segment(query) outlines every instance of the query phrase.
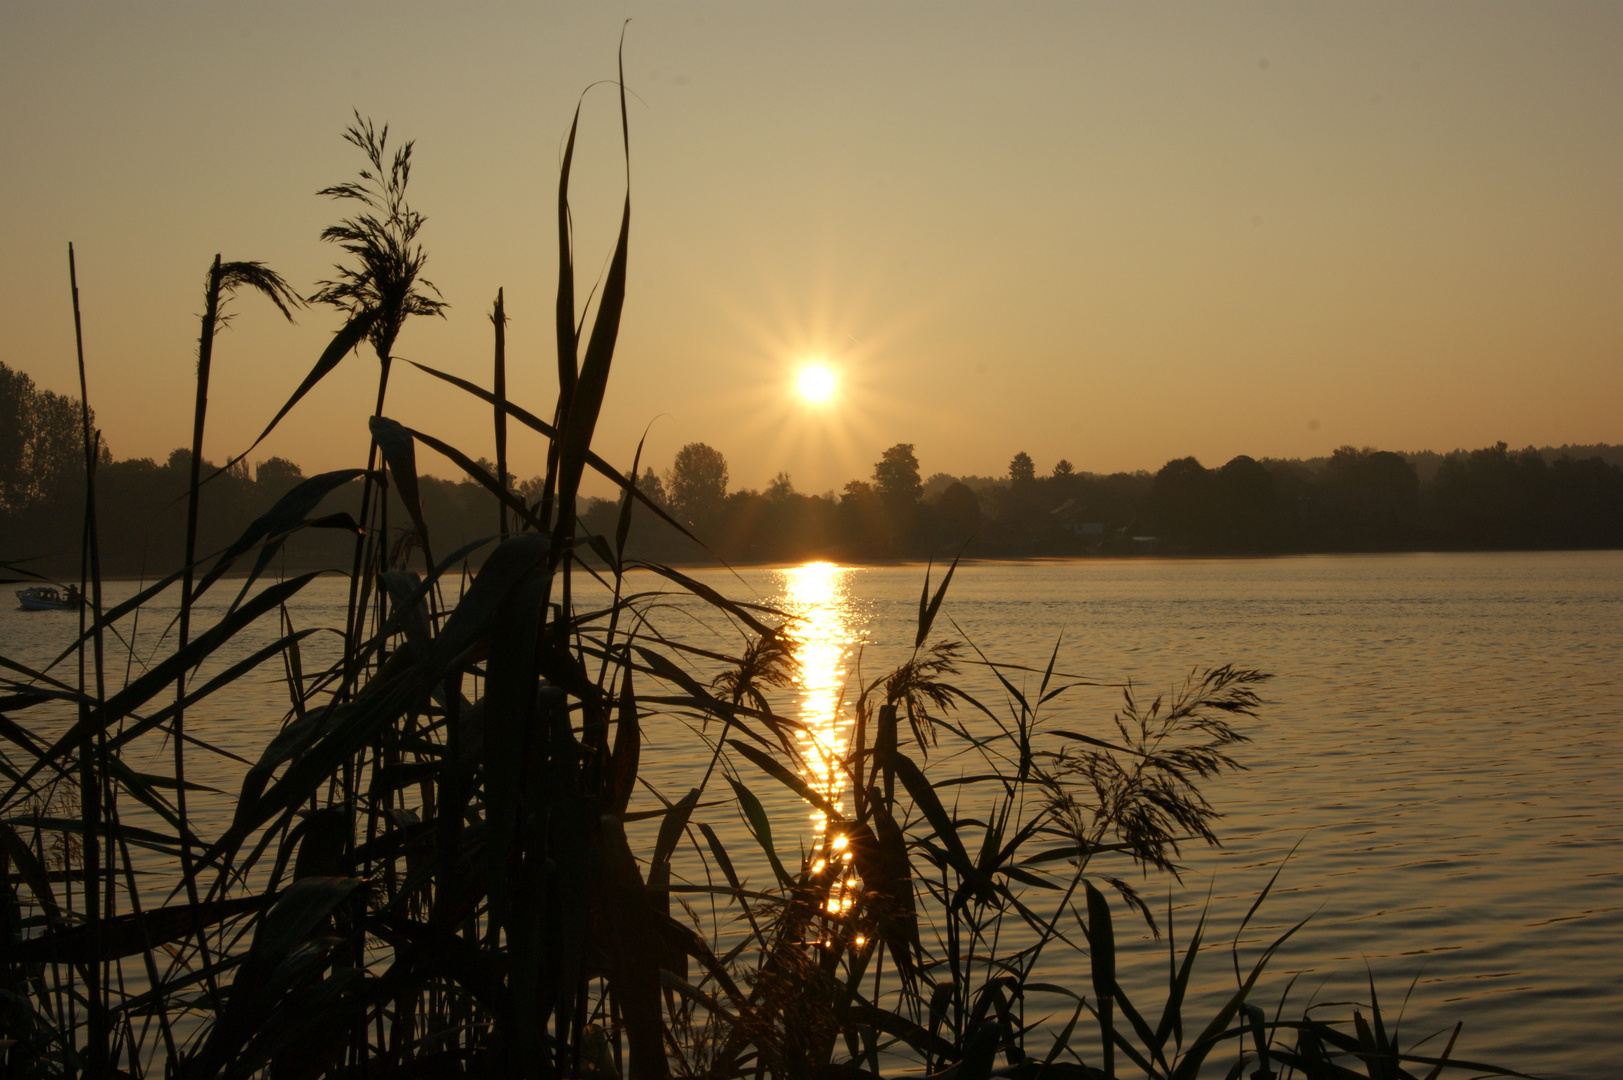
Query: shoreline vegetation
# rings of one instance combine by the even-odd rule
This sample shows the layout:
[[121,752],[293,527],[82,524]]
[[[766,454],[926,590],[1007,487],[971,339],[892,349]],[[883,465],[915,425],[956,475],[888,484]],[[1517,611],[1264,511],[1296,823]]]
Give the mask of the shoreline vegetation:
[[[664,473],[645,467],[638,488],[703,544],[662,520],[644,522],[627,542],[630,554],[674,565],[775,565],[825,559],[855,565],[929,560],[960,552],[969,559],[1611,549],[1623,546],[1623,445],[1509,448],[1502,444],[1470,452],[1407,454],[1344,447],[1325,459],[1256,460],[1242,456],[1211,470],[1192,458],[1176,459],[1153,473],[1079,474],[1064,460],[1042,477],[1023,453],[1002,477],[934,475],[924,480],[909,443],[887,449],[869,479],[849,481],[842,493],[802,494],[783,473],[763,490],[729,490],[725,458],[705,444],[688,444]],[[0,365],[0,417],[13,422],[0,453],[0,560],[56,580],[75,574],[83,509],[83,456],[73,450],[80,404],[75,398],[35,389],[26,375]],[[96,471],[104,574],[128,578],[161,577],[183,562],[193,451],[177,447],[162,464],[146,459],[114,460],[103,446]],[[276,456],[250,464],[198,462],[209,482],[196,525],[198,551],[220,551],[306,477],[297,464]],[[418,477],[419,504],[431,534],[459,545],[483,535],[502,507],[499,498],[477,480]],[[288,540],[279,565],[286,573],[345,564],[351,544],[341,535],[311,533]],[[621,510],[616,500],[581,497],[579,515],[583,532],[612,538]],[[326,512],[360,516],[362,479],[335,486],[321,505]],[[546,478],[507,475],[509,489],[528,504],[541,501]],[[389,493],[391,520],[410,523],[397,494]],[[494,478],[497,465],[479,456],[474,463]]]
[[[462,452],[387,416],[393,342],[408,318],[439,313],[406,190],[413,152],[358,116],[346,137],[367,159],[359,181],[323,190],[352,214],[324,233],[346,259],[311,300],[335,307],[343,323],[279,417],[350,354],[379,361],[368,465],[297,479],[237,534],[202,511],[234,490],[187,459],[182,551],[205,553],[116,606],[103,601],[116,502],[80,359],[80,637],[43,671],[0,656],[0,1054],[8,1077],[513,1077],[858,1079],[905,1067],[950,1080],[1081,1080],[1231,1076],[1434,1080],[1449,1070],[1510,1075],[1454,1055],[1460,1030],[1402,1039],[1378,999],[1286,1009],[1291,987],[1263,986],[1265,968],[1302,923],[1266,943],[1245,937],[1249,914],[1228,946],[1208,947],[1206,919],[1160,919],[1129,879],[1175,877],[1181,845],[1217,843],[1218,815],[1199,787],[1236,767],[1266,674],[1214,666],[1153,701],[1127,690],[1108,719],[1070,707],[1057,649],[1042,667],[992,661],[936,628],[957,564],[923,581],[913,653],[898,669],[849,693],[850,742],[815,748],[803,723],[773,705],[796,678],[794,620],[721,594],[630,548],[634,523],[679,521],[590,450],[625,299],[631,196],[607,273],[580,314],[568,217],[573,127],[559,177],[559,394],[546,421],[504,397],[498,297],[494,393],[441,375],[493,405],[498,462],[510,422],[549,438],[548,468],[537,492],[521,494]],[[279,730],[248,767],[227,823],[189,813],[188,763],[220,751],[197,738],[202,702],[265,665],[285,676]],[[273,573],[288,542],[312,530],[338,537],[351,573],[341,656],[315,670],[288,608],[315,575]],[[450,455],[502,509],[483,504],[488,532],[465,543],[434,531],[416,446]],[[298,299],[264,266],[214,259],[205,294],[193,446],[203,443],[210,355],[222,303],[249,289],[280,305]],[[627,589],[630,570],[656,573],[732,629],[725,652],[662,632],[662,598]],[[1116,976],[1121,920],[1152,927],[1171,963],[1162,1000],[1132,999]],[[173,652],[131,664],[116,643],[146,603],[179,595]],[[687,790],[655,790],[641,766],[643,745],[675,736],[700,752]],[[768,807],[786,798],[823,819],[798,863],[774,842]],[[589,468],[625,491],[612,531],[591,533],[577,493]],[[216,623],[192,626],[189,616],[225,573],[249,570]],[[273,643],[217,672],[219,653],[260,619],[278,626]],[[1085,959],[1086,981],[1066,987],[1043,981],[1043,957],[1063,949]],[[992,708],[956,685],[972,665],[998,680],[1007,700]],[[612,601],[586,608],[573,598],[582,572],[604,582]],[[480,571],[459,590],[460,566],[482,550]]]

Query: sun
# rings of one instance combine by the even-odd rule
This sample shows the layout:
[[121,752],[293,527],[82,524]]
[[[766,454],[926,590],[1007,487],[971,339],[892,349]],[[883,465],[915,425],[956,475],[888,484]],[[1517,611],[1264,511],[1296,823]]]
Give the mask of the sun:
[[802,399],[810,403],[824,403],[832,398],[836,387],[836,379],[833,371],[823,364],[813,363],[802,366],[796,381],[797,389]]

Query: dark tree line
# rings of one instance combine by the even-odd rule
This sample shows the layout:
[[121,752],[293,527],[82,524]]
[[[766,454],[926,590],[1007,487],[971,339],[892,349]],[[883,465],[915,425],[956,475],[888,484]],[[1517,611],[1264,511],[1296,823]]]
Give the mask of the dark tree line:
[[[1017,452],[1002,478],[934,476],[923,483],[912,443],[886,449],[867,480],[851,480],[840,494],[802,495],[782,473],[763,491],[726,492],[726,463],[718,451],[699,443],[685,447],[664,479],[647,472],[641,486],[692,528],[713,552],[730,561],[785,561],[816,557],[855,559],[915,558],[966,547],[969,554],[990,557],[1167,552],[1228,554],[1435,549],[1591,548],[1623,546],[1623,468],[1600,457],[1548,456],[1533,449],[1513,453],[1503,445],[1445,456],[1424,484],[1409,456],[1346,446],[1315,462],[1237,457],[1218,468],[1208,468],[1192,457],[1171,460],[1156,473],[1081,474],[1063,458],[1043,477],[1028,454]],[[698,558],[702,551],[661,524],[644,522],[633,534],[636,551],[659,558]],[[602,503],[588,522],[596,531],[612,534],[617,508]],[[696,484],[686,462],[706,462],[706,481]]]
[[[0,514],[10,514],[82,489],[85,464],[79,399],[36,388],[31,377],[0,362]],[[106,447],[102,447],[103,460],[110,460]]]
[[[782,472],[763,490],[729,491],[729,467],[722,453],[702,442],[683,446],[663,476],[647,468],[638,482],[642,491],[705,543],[698,546],[644,509],[634,511],[629,554],[669,561],[703,561],[712,553],[731,562],[910,559],[965,550],[970,556],[1009,557],[1165,552],[1253,554],[1322,551],[1623,547],[1623,468],[1598,456],[1583,458],[1495,447],[1446,455],[1421,479],[1409,455],[1347,447],[1316,461],[1234,459],[1213,469],[1190,457],[1171,460],[1156,473],[1080,473],[1065,459],[1041,476],[1029,454],[1019,452],[1001,477],[923,476],[913,443],[885,449],[868,478],[851,480],[840,493],[805,494]],[[63,579],[76,575],[84,485],[78,400],[35,388],[29,377],[0,365],[0,558]],[[190,450],[177,449],[161,464],[150,459],[113,460],[105,451],[96,471],[104,565],[109,574],[159,576],[181,565]],[[202,489],[198,550],[204,554],[224,548],[304,477],[298,464],[273,458],[217,476]],[[443,552],[498,531],[496,500],[480,485],[423,476],[421,498],[431,534]],[[346,567],[354,538],[336,527],[297,536],[287,548],[286,568]],[[620,513],[617,502],[587,498],[578,509],[585,529],[612,539]],[[402,558],[415,542],[402,509],[394,504],[389,513],[390,543]],[[326,513],[359,513],[361,484],[355,481],[327,498]],[[533,505],[541,496],[541,481],[507,478],[511,488]]]
[[[77,579],[84,500],[84,471],[77,399],[51,395],[54,400],[43,413],[63,430],[17,440],[9,426],[2,433],[9,456],[12,443],[69,448],[54,458],[28,450],[23,462],[50,461],[54,466],[40,475],[6,473],[5,501],[0,507],[0,560],[61,581]],[[181,567],[184,557],[186,500],[191,464],[191,451],[177,447],[162,464],[146,457],[113,461],[105,455],[96,472],[102,567],[109,576],[158,578]],[[297,463],[274,456],[251,469],[244,463],[206,481],[201,492],[197,551],[204,562],[230,544],[305,477]],[[495,498],[476,483],[420,477],[420,496],[429,533],[448,551],[498,530]],[[305,531],[288,542],[284,569],[348,568],[355,536],[335,520],[332,528]],[[406,512],[390,493],[389,542],[401,562],[416,542]],[[358,516],[362,484],[355,480],[327,497],[322,507],[326,514]],[[215,474],[218,464],[204,461],[203,476]],[[513,485],[518,491],[539,486],[539,482]],[[7,457],[3,466],[12,467],[16,456]]]
[[1248,552],[1441,549],[1517,549],[1613,547],[1623,545],[1623,469],[1596,456],[1580,459],[1563,454],[1552,460],[1532,448],[1513,453],[1503,442],[1490,448],[1447,455],[1424,484],[1410,459],[1394,453],[1343,447],[1316,469],[1290,461],[1257,462],[1241,456],[1212,471],[1191,458],[1170,462],[1154,478],[1142,522],[1167,544],[1195,551]]
[[1596,457],[1578,459],[1564,455],[1551,462],[1535,451],[1509,452],[1503,442],[1493,447],[1444,461],[1431,488],[1429,510],[1438,541],[1456,547],[1609,547],[1623,544],[1623,470]]

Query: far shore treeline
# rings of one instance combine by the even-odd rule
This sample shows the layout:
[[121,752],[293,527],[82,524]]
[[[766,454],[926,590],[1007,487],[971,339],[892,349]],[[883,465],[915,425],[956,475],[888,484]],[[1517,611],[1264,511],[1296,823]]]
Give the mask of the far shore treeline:
[[[664,473],[645,469],[638,486],[708,544],[708,553],[644,510],[637,513],[627,553],[667,561],[785,562],[816,558],[856,561],[924,558],[949,552],[989,558],[1153,554],[1259,554],[1362,551],[1602,548],[1623,546],[1623,446],[1601,445],[1511,450],[1503,443],[1472,451],[1399,453],[1343,447],[1327,458],[1279,460],[1241,456],[1212,468],[1189,456],[1168,462],[1157,472],[1097,474],[1078,471],[1065,459],[1043,469],[1021,451],[998,476],[925,475],[910,443],[885,450],[869,477],[849,481],[841,492],[803,493],[782,473],[762,490],[731,490],[724,455],[704,443],[684,446]],[[0,560],[44,576],[66,579],[77,574],[84,469],[77,399],[37,389],[27,375],[0,364]],[[104,449],[96,472],[103,567],[108,574],[154,578],[181,565],[190,452],[176,448],[163,463],[144,458],[116,460]],[[274,457],[220,474],[203,489],[198,551],[222,550],[304,477],[297,463]],[[483,486],[423,476],[421,493],[426,523],[437,544],[453,547],[499,530],[496,500]],[[346,565],[354,538],[337,529],[308,532],[289,545],[284,570]],[[620,509],[614,501],[588,499],[580,517],[588,532],[613,538]],[[359,481],[328,496],[327,512],[357,512]],[[399,510],[390,514],[392,543],[403,556],[414,541]],[[507,478],[513,490],[535,502],[541,481]]]

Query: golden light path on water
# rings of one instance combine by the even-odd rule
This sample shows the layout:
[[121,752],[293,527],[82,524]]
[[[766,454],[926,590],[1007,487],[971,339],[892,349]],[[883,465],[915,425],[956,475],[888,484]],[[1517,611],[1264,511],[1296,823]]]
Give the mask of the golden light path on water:
[[[798,719],[805,725],[800,748],[810,786],[843,812],[847,783],[839,761],[846,754],[854,723],[847,710],[854,689],[846,686],[862,633],[853,616],[852,569],[823,561],[781,570],[784,580],[784,607],[795,616],[788,631],[798,665],[796,688]],[[821,810],[812,809],[812,851],[823,851],[828,818]],[[829,838],[828,848],[833,857],[849,862],[846,837],[838,835]],[[829,906],[837,910],[845,905],[841,889],[835,890]],[[815,857],[813,871],[824,869],[821,853]]]

